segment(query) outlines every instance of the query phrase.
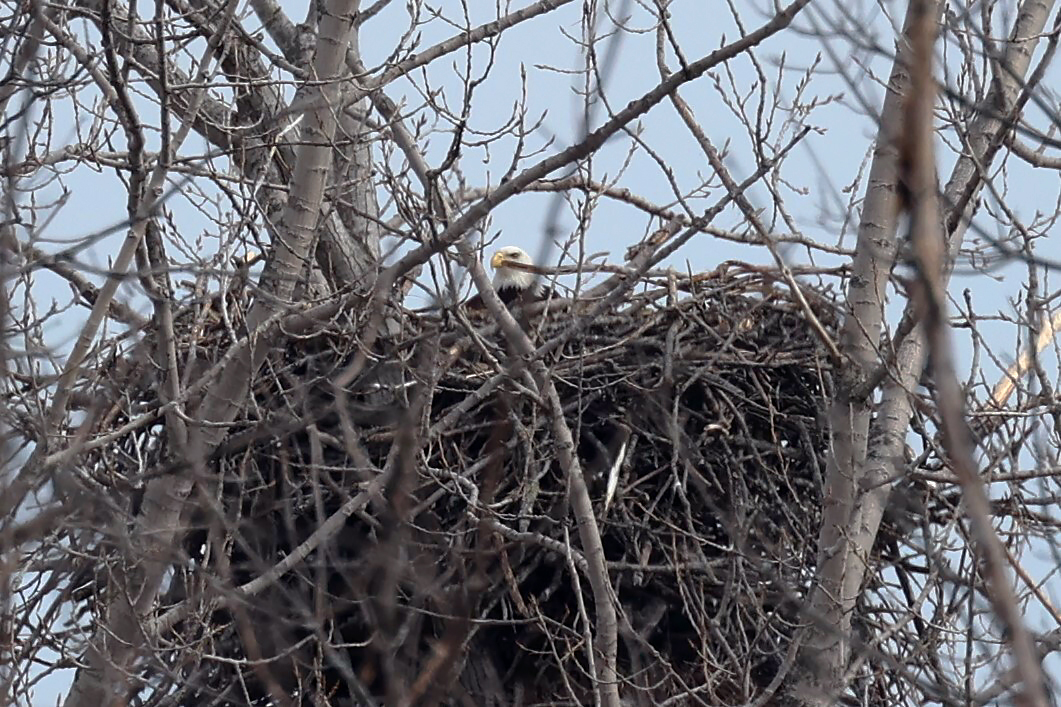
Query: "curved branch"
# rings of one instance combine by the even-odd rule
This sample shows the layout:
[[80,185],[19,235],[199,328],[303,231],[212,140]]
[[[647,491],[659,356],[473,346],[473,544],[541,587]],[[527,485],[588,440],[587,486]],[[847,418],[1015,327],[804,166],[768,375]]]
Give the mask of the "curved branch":
[[[257,299],[246,317],[253,344],[259,344],[245,355],[231,358],[218,385],[209,388],[195,417],[206,424],[189,429],[190,442],[185,453],[198,467],[227,432],[222,424],[232,419],[243,404],[253,374],[265,358],[268,348],[255,338],[271,316],[277,316],[283,302],[289,300],[309,249],[330,165],[332,140],[335,132],[335,114],[328,107],[328,98],[335,98],[337,90],[335,81],[352,21],[354,6],[353,0],[335,0],[322,25],[315,67],[316,75],[324,80],[317,89],[323,96],[322,108],[307,114],[304,128],[307,139],[299,150],[296,174],[284,221],[285,228],[266,267],[262,285],[265,295]],[[119,592],[111,599],[88,652],[88,664],[79,671],[65,703],[66,707],[96,707],[122,703],[135,667],[136,649],[141,631],[139,619],[154,603],[169,565],[165,559],[179,530],[185,500],[193,488],[195,475],[186,471],[157,477],[148,484],[140,520],[142,534],[152,546],[136,571],[143,576],[130,578],[128,589],[133,601],[127,602],[125,592]],[[146,220],[134,226],[120,256],[131,257],[140,239]],[[174,151],[190,125],[186,122],[174,144]],[[227,17],[231,17],[237,3],[229,0]],[[116,262],[115,269],[122,273],[127,267]],[[142,208],[150,208],[151,197],[145,199]],[[162,160],[153,177],[160,177]],[[211,53],[215,47],[212,41],[206,50]],[[225,22],[215,36],[223,34]],[[206,60],[199,65],[205,71]]]

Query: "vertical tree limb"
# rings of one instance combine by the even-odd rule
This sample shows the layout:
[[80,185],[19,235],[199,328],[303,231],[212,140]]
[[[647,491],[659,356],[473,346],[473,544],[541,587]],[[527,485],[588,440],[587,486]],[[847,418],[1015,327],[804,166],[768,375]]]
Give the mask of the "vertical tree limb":
[[[208,388],[196,417],[207,424],[190,428],[187,454],[196,468],[223,437],[226,428],[218,423],[231,422],[244,402],[252,377],[265,358],[268,348],[254,338],[260,326],[289,302],[307,258],[331,164],[332,146],[336,126],[335,113],[328,104],[338,93],[336,80],[356,7],[354,0],[333,0],[322,24],[314,69],[323,99],[319,107],[307,113],[290,196],[273,253],[262,276],[261,291],[246,319],[253,340],[245,355],[233,357],[217,385]],[[148,485],[139,521],[141,534],[151,538],[153,551],[147,554],[149,566],[131,603],[120,591],[111,596],[88,655],[88,664],[79,670],[65,703],[66,707],[93,707],[122,703],[129,685],[125,678],[135,673],[135,651],[131,650],[142,617],[155,601],[168,563],[163,560],[177,536],[185,500],[194,485],[194,477],[186,471],[153,479]]]
[[[845,587],[854,557],[850,532],[859,499],[857,484],[867,452],[872,406],[871,397],[854,397],[851,392],[877,365],[883,320],[885,290],[896,255],[898,157],[897,140],[901,132],[903,98],[909,91],[910,50],[905,41],[900,40],[880,117],[879,127],[858,234],[853,269],[847,291],[847,311],[841,331],[840,349],[847,365],[842,367],[830,419],[832,443],[823,498],[823,521],[818,543],[818,584],[811,598],[811,608],[832,630],[812,625],[802,652],[812,666],[807,687],[812,694],[826,698],[839,688],[839,681],[846,670],[849,648],[850,617],[855,597],[847,594]],[[909,31],[914,7],[910,4],[904,23],[904,34]]]
[[602,707],[620,707],[616,665],[618,641],[618,622],[614,601],[614,591],[609,578],[605,553],[591,499],[576,451],[576,444],[564,416],[563,407],[554,383],[543,363],[535,355],[534,348],[526,334],[495,292],[486,273],[471,247],[460,240],[456,245],[484,303],[517,354],[528,364],[546,404],[557,446],[559,461],[569,485],[570,505],[575,518],[594,601],[594,649],[600,660],[597,676],[597,691]]
[[913,63],[911,90],[907,100],[905,126],[901,157],[903,194],[910,217],[912,247],[918,274],[915,302],[921,313],[932,362],[935,397],[941,420],[942,440],[955,474],[959,480],[976,542],[976,551],[984,560],[991,602],[996,613],[1007,629],[1024,691],[1016,696],[1017,704],[1038,707],[1048,705],[1043,676],[1035,647],[1024,624],[1021,610],[1007,570],[1006,551],[990,524],[990,504],[973,456],[970,433],[965,421],[963,394],[954,369],[946,311],[946,240],[941,225],[935,162],[933,113],[936,95],[933,67],[933,51],[936,35],[936,20],[930,8],[931,0],[912,0],[911,7],[916,14],[910,33]]
[[[881,395],[872,429],[869,425],[870,406],[867,401],[845,400],[844,392],[858,386],[842,380],[830,420],[834,434],[819,547],[819,585],[812,597],[812,609],[829,620],[809,629],[811,636],[803,654],[816,666],[810,677],[808,700],[816,704],[829,703],[842,686],[838,683],[849,651],[850,618],[867,569],[867,565],[902,455],[912,410],[909,394],[924,369],[926,350],[924,331],[918,327],[898,345],[893,372]],[[949,234],[940,286],[945,288],[973,209],[981,178],[999,149],[1009,122],[996,116],[1011,116],[1023,94],[1022,80],[1053,3],[1031,0],[1022,4],[1001,63],[1003,67],[986,102],[990,108],[977,115],[970,128],[967,153],[960,158],[945,189],[943,203],[949,207],[943,221]],[[891,249],[894,245],[898,168],[893,147],[889,168],[878,174],[891,180],[882,184],[876,180],[876,158],[871,175],[848,300],[851,310],[845,320],[841,350],[862,338],[860,347],[876,347],[883,298],[874,307],[872,297],[855,304],[851,290],[864,291],[864,282],[874,282],[882,267],[862,251],[877,245],[863,240],[870,210],[873,189],[891,189]],[[893,136],[902,117],[899,96],[888,95],[882,115],[882,134],[887,124]],[[893,74],[907,75],[901,66],[910,49],[900,49]],[[907,33],[911,28],[911,12],[924,10],[911,4],[905,23]],[[876,337],[862,336],[858,332],[877,333]],[[887,213],[876,209],[877,218]]]

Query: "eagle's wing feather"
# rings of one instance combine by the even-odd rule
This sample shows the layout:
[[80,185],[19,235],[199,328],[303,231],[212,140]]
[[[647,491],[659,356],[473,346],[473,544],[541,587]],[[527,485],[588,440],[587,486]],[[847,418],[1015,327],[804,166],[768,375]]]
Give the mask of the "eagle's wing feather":
[[463,305],[466,310],[479,312],[480,311],[486,311],[486,306],[480,293],[476,293],[476,294],[464,302]]
[[[518,288],[508,287],[503,287],[497,290],[498,297],[505,306],[511,306],[519,303],[523,291]],[[469,310],[482,311],[486,311],[486,306],[481,294],[477,293],[464,302],[464,307]],[[535,296],[534,300],[542,299]]]

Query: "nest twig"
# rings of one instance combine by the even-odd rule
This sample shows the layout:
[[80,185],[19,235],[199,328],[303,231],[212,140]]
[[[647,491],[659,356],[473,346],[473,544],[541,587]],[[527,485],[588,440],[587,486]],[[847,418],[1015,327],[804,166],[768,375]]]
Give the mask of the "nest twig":
[[[402,694],[463,704],[586,703],[589,699],[586,622],[592,606],[551,427],[530,381],[508,375],[506,344],[486,323],[394,313],[390,334],[378,344],[361,375],[338,395],[333,384],[358,350],[357,323],[340,313],[325,330],[297,338],[269,360],[201,495],[213,499],[195,513],[183,546],[186,558],[156,617],[161,646],[154,681],[170,682],[180,704],[263,703],[283,693],[295,702],[321,697],[367,704]],[[649,703],[688,691],[704,704],[742,703],[775,691],[788,668],[799,600],[815,563],[826,437],[821,414],[831,396],[831,362],[796,301],[773,278],[751,270],[687,282],[687,292],[647,284],[624,308],[571,331],[578,303],[527,320],[533,342],[554,342],[545,362],[559,394],[592,495],[620,616],[622,691]],[[158,426],[87,454],[83,465],[126,480],[174,455]],[[226,318],[185,317],[183,347],[207,363],[212,352],[223,351],[239,308],[232,306]],[[836,317],[828,293],[808,289],[804,294],[820,323],[835,331]],[[117,429],[132,410],[151,405],[145,388],[143,400],[121,399],[105,423]]]

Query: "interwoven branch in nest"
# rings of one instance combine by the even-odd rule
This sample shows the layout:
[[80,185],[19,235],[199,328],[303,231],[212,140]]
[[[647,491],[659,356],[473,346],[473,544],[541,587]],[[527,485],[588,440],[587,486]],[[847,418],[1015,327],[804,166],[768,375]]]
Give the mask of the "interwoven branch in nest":
[[[531,381],[508,374],[505,342],[487,325],[473,335],[450,319],[430,320],[407,312],[336,406],[334,382],[358,350],[357,323],[340,314],[324,331],[298,338],[272,357],[203,489],[215,500],[195,513],[183,547],[186,559],[152,625],[166,669],[154,678],[172,682],[184,705],[216,698],[255,703],[273,692],[366,700],[394,694],[396,680],[424,691],[472,705],[590,700],[585,646],[586,566],[573,535],[555,437]],[[780,684],[797,621],[796,603],[813,571],[826,442],[821,413],[830,397],[831,363],[791,295],[757,272],[697,281],[688,293],[649,286],[620,310],[583,325],[543,360],[556,386],[592,496],[621,620],[619,664],[623,693],[635,691],[659,700],[691,690],[709,704],[750,701]],[[134,478],[145,453],[160,465],[172,455],[157,427],[86,455],[86,468]],[[224,351],[233,321],[188,317],[182,347],[208,364],[210,351]],[[538,345],[569,333],[577,306],[530,318],[525,325]],[[822,324],[835,329],[836,316],[825,293],[805,292]],[[613,497],[605,501],[608,469],[619,470]],[[120,428],[125,416],[113,415],[108,423]]]

